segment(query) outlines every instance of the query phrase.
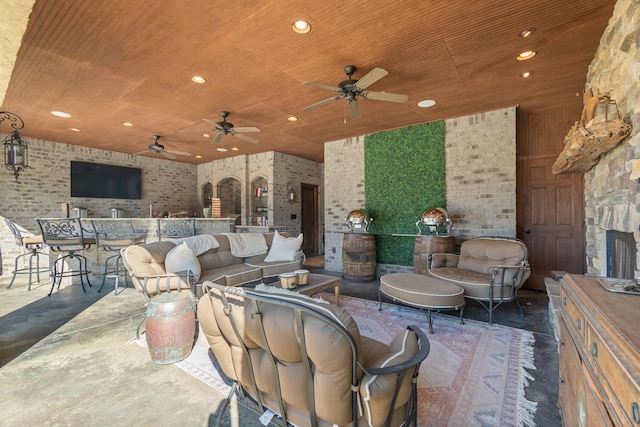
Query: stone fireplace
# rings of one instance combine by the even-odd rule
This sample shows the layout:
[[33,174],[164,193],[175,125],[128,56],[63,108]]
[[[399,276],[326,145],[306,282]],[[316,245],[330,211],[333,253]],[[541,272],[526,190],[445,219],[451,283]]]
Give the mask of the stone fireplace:
[[628,279],[633,279],[635,276],[637,251],[636,244],[633,233],[627,233],[609,229],[606,233],[606,243],[607,277],[612,277]]
[[[594,167],[584,174],[584,189],[586,232],[586,255],[587,273],[600,276],[630,274],[629,269],[633,269],[632,277],[640,277],[638,253],[640,244],[640,180],[636,177],[640,163],[640,87],[637,83],[639,40],[637,36],[640,25],[640,10],[634,0],[619,0],[588,71],[585,88],[616,101],[620,115],[632,127],[631,134],[613,149],[602,156]],[[623,268],[621,258],[634,257],[633,264],[627,259]]]

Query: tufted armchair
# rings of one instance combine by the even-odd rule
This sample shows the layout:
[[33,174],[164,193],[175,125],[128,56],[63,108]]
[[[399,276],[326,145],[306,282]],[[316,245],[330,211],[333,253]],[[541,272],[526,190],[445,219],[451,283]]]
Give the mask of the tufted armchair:
[[493,319],[493,311],[504,302],[516,301],[522,317],[523,311],[517,299],[517,291],[531,274],[527,259],[529,254],[526,245],[519,239],[504,237],[483,237],[468,240],[462,243],[459,254],[437,253],[433,254],[430,267],[428,272],[431,276],[457,284],[464,289],[465,298],[473,299],[480,302],[489,312],[489,324]]
[[226,403],[219,411],[218,426],[230,399],[238,388],[254,402],[261,414],[270,409],[279,424],[302,426],[416,426],[417,394],[416,382],[420,364],[427,357],[430,348],[428,338],[417,326],[411,326],[400,332],[388,346],[372,339],[360,336],[356,322],[346,311],[339,307],[291,292],[280,290],[276,293],[233,287],[224,287],[207,281],[204,295],[200,298],[197,311],[200,325],[221,368],[234,382]]

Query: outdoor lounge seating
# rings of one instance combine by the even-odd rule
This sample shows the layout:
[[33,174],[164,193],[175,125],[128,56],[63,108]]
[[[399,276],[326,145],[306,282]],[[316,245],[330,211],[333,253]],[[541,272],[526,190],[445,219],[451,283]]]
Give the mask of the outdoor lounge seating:
[[361,337],[356,323],[348,312],[334,305],[280,289],[275,293],[265,292],[235,287],[226,287],[206,282],[204,295],[200,298],[197,313],[200,325],[222,370],[234,383],[227,400],[217,416],[219,426],[229,401],[238,388],[256,404],[259,413],[264,413],[267,408],[277,415],[280,425],[317,426],[354,425],[381,426],[416,426],[417,392],[416,381],[420,364],[428,355],[430,348],[428,337],[415,325],[399,331],[389,346],[370,338]]
[[505,302],[515,301],[522,316],[523,310],[517,299],[517,291],[529,277],[531,272],[527,261],[528,253],[526,245],[518,239],[503,237],[483,237],[468,240],[462,243],[459,254],[439,253],[433,253],[429,274],[434,277],[457,284],[464,289],[465,298],[473,299],[481,303],[489,311],[489,323],[493,323],[493,311],[500,305]]
[[[305,255],[299,250],[303,238],[289,238],[275,233],[261,234],[255,239],[263,241],[263,250],[249,249],[244,253],[234,250],[233,241],[250,238],[252,233],[228,233],[222,234],[193,236],[182,239],[154,242],[143,245],[132,245],[122,251],[123,262],[129,273],[136,290],[143,292],[147,299],[167,289],[190,288],[195,285],[194,292],[198,297],[201,293],[201,284],[208,280],[225,286],[237,286],[248,283],[261,281],[265,278],[275,278],[281,273],[292,272],[300,268]],[[180,250],[177,243],[186,243],[194,248],[195,252],[185,249],[176,264],[174,254]],[[283,247],[288,250],[277,250]]]

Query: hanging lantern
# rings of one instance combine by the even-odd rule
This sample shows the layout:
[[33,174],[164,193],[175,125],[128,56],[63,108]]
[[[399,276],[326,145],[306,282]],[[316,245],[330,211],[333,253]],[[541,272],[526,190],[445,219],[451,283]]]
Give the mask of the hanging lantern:
[[28,148],[25,141],[20,135],[18,129],[22,129],[24,127],[24,123],[20,117],[13,113],[4,111],[0,111],[0,124],[5,120],[9,120],[11,123],[11,127],[14,129],[12,133],[4,139],[3,147],[4,149],[4,166],[11,170],[16,180],[17,181],[21,172],[28,167]]
[[597,102],[595,111],[594,120],[594,124],[596,123],[607,122],[619,119],[619,114],[616,102],[608,97],[600,97]]

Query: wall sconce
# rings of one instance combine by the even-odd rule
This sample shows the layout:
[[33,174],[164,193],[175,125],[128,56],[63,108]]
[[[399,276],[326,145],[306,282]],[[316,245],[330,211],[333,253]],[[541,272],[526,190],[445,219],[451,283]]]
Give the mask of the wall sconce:
[[293,187],[290,183],[288,186],[287,194],[287,198],[288,202],[292,203],[296,201],[296,195],[294,191]]
[[12,133],[4,139],[3,147],[4,149],[4,166],[11,170],[17,182],[20,173],[28,167],[28,148],[25,141],[21,137],[18,130],[24,128],[24,122],[20,117],[13,113],[4,111],[0,111],[0,124],[5,120],[9,120],[11,123],[11,127],[14,129]]

